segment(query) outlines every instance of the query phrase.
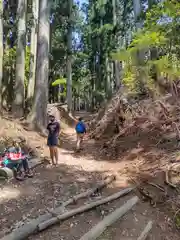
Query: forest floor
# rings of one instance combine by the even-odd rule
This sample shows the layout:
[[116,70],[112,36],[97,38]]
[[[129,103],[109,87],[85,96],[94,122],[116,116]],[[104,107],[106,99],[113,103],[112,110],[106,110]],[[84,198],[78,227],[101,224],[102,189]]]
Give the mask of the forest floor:
[[[178,150],[167,151],[167,149],[154,148],[150,147],[145,149],[138,141],[135,145],[133,139],[128,138],[123,140],[121,147],[123,146],[122,154],[115,160],[101,156],[98,143],[91,140],[86,140],[84,144],[84,150],[78,154],[74,153],[75,143],[75,136],[73,128],[67,127],[63,131],[59,148],[59,163],[57,167],[51,168],[45,164],[39,166],[34,169],[34,178],[26,180],[22,182],[11,181],[1,185],[0,202],[0,237],[28,221],[29,219],[37,217],[46,212],[48,208],[53,208],[74,195],[94,186],[98,182],[108,174],[116,174],[117,178],[115,182],[102,190],[102,196],[107,196],[124,188],[139,182],[144,183],[144,187],[153,197],[153,205],[148,201],[145,202],[138,190],[122,198],[88,212],[82,214],[54,226],[37,235],[30,237],[29,239],[38,240],[42,239],[47,240],[77,240],[105,216],[120,206],[133,195],[138,195],[141,199],[135,207],[119,221],[118,221],[106,230],[99,240],[135,240],[143,229],[149,220],[153,221],[153,228],[149,236],[149,240],[174,240],[179,239],[179,233],[175,226],[173,218],[177,207],[174,203],[179,200],[180,194],[177,189],[173,190],[164,185],[164,167],[170,159],[178,156]],[[40,152],[40,155],[48,156],[48,150],[46,146],[46,139],[41,136],[36,132],[24,130],[20,124],[7,120],[1,119],[0,124],[1,128],[0,137],[9,136],[23,136],[29,141],[30,146]],[[147,180],[162,185],[167,193],[167,196],[157,188],[147,184]],[[88,199],[79,202],[74,206],[70,206],[70,209],[75,208],[90,200]]]

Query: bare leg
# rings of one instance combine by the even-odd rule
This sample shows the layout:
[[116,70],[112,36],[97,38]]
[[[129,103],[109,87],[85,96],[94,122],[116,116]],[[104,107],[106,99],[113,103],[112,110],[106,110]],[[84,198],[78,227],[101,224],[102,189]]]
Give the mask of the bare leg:
[[77,150],[81,150],[80,149],[82,145],[83,139],[83,135],[79,134],[78,136],[77,134]]
[[50,153],[50,155],[51,161],[53,165],[55,164],[54,159],[54,151],[53,147],[49,147]]
[[58,153],[58,148],[56,147],[54,147],[54,151],[55,163],[57,166],[58,162],[58,156],[59,158]]
[[79,150],[80,149],[81,139],[78,133],[77,136],[76,149]]

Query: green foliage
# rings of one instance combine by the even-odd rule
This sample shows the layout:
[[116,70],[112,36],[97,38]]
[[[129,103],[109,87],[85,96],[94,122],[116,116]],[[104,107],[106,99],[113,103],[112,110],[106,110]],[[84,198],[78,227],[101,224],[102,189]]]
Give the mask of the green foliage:
[[7,69],[11,67],[15,64],[16,51],[16,47],[12,48],[7,48],[4,52],[4,60],[3,58],[4,67]]
[[58,78],[60,79],[56,79],[53,83],[52,81],[52,86],[65,85],[66,85],[67,80],[65,79],[67,78]]
[[[175,80],[180,76],[180,36],[179,38],[180,30],[180,24],[178,19],[180,18],[180,3],[177,3],[177,1],[165,1],[153,6],[151,10],[146,13],[146,18],[143,29],[136,33],[133,38],[130,45],[125,49],[121,49],[116,53],[112,53],[111,56],[113,60],[123,61],[124,65],[123,78],[123,82],[131,91],[140,92],[139,84],[143,85],[148,91],[153,89],[157,77],[164,76],[170,81]],[[157,74],[155,79],[152,73]],[[154,50],[155,56],[152,55]]]
[[[4,52],[4,60],[3,62],[4,66],[4,70],[7,71],[8,71],[13,68],[15,71],[16,55],[16,47],[12,47],[14,48],[7,48]],[[30,48],[28,45],[26,48],[26,54],[25,71],[25,87],[27,87],[29,76],[30,60]]]
[[180,229],[180,217],[179,212],[178,210],[176,214],[175,215],[175,219],[174,217],[175,223],[177,228]]
[[25,67],[25,88],[27,88],[28,82],[30,71],[30,47],[28,46],[26,46],[26,52]]

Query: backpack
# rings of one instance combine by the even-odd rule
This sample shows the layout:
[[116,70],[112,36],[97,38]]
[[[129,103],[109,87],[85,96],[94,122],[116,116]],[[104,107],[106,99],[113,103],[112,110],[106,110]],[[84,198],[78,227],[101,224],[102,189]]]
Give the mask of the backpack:
[[75,129],[77,133],[84,133],[86,129],[85,128],[84,124],[81,122],[77,123],[77,124]]

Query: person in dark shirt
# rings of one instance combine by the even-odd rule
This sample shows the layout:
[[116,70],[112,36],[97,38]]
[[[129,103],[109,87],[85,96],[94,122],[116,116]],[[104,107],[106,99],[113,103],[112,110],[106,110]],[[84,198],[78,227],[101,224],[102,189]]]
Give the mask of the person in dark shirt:
[[57,165],[58,163],[58,151],[57,147],[58,143],[58,139],[60,132],[60,124],[58,123],[53,115],[50,115],[49,118],[49,123],[47,127],[48,133],[48,137],[47,142],[48,148],[49,146],[51,160],[53,165]]

